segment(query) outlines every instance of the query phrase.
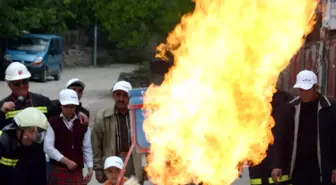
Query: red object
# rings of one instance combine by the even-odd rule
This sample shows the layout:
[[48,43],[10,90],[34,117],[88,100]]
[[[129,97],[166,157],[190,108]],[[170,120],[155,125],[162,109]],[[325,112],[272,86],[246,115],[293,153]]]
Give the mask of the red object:
[[52,166],[51,173],[50,171],[50,176],[48,181],[48,185],[83,185],[83,176],[82,169],[78,169],[72,172],[70,172],[67,168],[63,168]]
[[149,148],[142,148],[137,145],[136,138],[136,124],[135,126],[136,121],[135,119],[136,117],[134,109],[140,109],[144,106],[141,104],[137,104],[139,105],[129,105],[129,107],[132,111],[131,110],[132,118],[132,124],[131,128],[132,128],[131,132],[132,132],[131,142],[131,146],[127,154],[125,159],[123,168],[120,173],[118,178],[117,183],[116,185],[122,185],[122,180],[126,171],[126,167],[128,163],[130,157],[134,149],[137,148],[137,152],[138,151],[142,153],[149,153]]
[[282,84],[282,88],[287,91],[291,92],[294,90],[293,87],[296,81],[296,76],[301,70],[306,69],[314,71],[318,76],[319,79],[320,77],[317,72],[319,72],[318,68],[320,64],[322,68],[322,84],[318,84],[326,91],[322,92],[331,100],[336,100],[336,39],[332,40],[328,40],[324,46],[328,48],[328,52],[324,54],[327,60],[322,60],[319,65],[320,46],[321,42],[320,40],[310,42],[306,44],[292,57],[291,62],[288,68],[284,74],[284,83]]
[[22,75],[22,70],[19,70],[18,73],[20,75]]
[[125,159],[123,168],[120,173],[118,178],[117,183],[116,185],[121,185],[122,180],[124,177],[124,175],[126,171],[126,167],[128,162],[133,150],[134,150],[136,144],[135,143],[135,138],[133,134],[132,139],[132,144]]
[[[126,171],[126,167],[128,163],[130,157],[135,147],[137,146],[136,141],[135,120],[132,120],[132,131],[131,129],[132,135],[131,142],[131,146],[126,156],[124,163],[123,169],[122,169],[118,178],[117,183],[116,185],[122,185],[122,180]],[[149,149],[141,149],[139,146],[138,148],[139,150],[143,152],[145,151],[149,151]],[[137,106],[132,108],[142,108],[142,105],[135,105]],[[135,111],[132,111],[133,116],[132,119],[135,119]]]
[[[132,111],[131,110],[132,118],[131,116],[132,120],[132,135],[135,136],[134,139],[135,145],[137,149],[137,151],[141,152],[142,153],[149,153],[149,148],[141,148],[136,142],[137,135],[135,130],[136,128],[136,119],[135,121],[136,117],[136,111],[133,111],[137,109],[142,109],[143,105],[142,104],[138,104],[136,105],[129,105],[129,107]],[[132,137],[132,141],[133,143],[133,139]]]

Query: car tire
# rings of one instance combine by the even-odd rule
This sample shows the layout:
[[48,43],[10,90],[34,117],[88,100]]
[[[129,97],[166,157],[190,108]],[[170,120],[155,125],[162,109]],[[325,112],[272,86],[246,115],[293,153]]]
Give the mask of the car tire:
[[41,74],[40,75],[39,81],[42,82],[46,82],[48,77],[48,70],[45,66]]
[[61,77],[62,65],[60,65],[58,70],[56,74],[52,76],[54,77],[54,80],[59,81]]
[[60,68],[57,73],[58,74],[53,75],[53,77],[55,81],[59,81],[60,80],[60,76],[61,70]]

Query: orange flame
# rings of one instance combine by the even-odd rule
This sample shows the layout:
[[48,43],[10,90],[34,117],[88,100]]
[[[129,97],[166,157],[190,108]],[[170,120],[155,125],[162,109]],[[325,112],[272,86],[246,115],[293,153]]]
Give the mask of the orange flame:
[[159,54],[162,58],[168,49],[175,57],[174,66],[165,77],[164,83],[160,87],[152,86],[148,88],[144,100],[144,108],[148,113],[144,122],[144,129],[148,140],[151,144],[150,153],[147,169],[148,175],[153,182],[160,185],[172,185],[202,182],[206,184],[216,185],[231,184],[238,175],[237,164],[245,160],[251,160],[255,164],[260,163],[265,157],[268,146],[274,140],[270,129],[275,125],[271,115],[271,99],[279,73],[288,65],[291,57],[300,47],[304,41],[303,37],[310,32],[313,26],[312,18],[317,4],[317,0],[196,0],[195,10],[182,18],[181,22],[168,37],[166,44],[161,44],[158,48]]

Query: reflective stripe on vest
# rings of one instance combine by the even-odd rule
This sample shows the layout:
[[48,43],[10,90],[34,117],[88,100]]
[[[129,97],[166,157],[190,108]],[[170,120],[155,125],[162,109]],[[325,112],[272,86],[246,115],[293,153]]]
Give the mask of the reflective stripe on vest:
[[[261,185],[262,183],[262,179],[260,178],[254,178],[256,179],[251,179],[250,182],[251,185]],[[289,175],[284,175],[280,178],[279,178],[278,182],[285,182],[290,180]],[[271,177],[268,178],[268,182],[269,184],[273,184],[275,183]]]
[[17,159],[11,159],[3,157],[0,159],[0,163],[6,166],[15,167],[19,160]]
[[[7,166],[14,167],[15,167],[18,161],[18,159],[11,159],[3,157],[0,159],[0,163]],[[2,131],[0,129],[0,136],[2,135]]]
[[[6,120],[11,118],[15,117],[16,113],[17,114],[21,111],[23,110],[13,110],[15,111],[10,111],[5,114]],[[37,106],[39,107],[34,107],[38,109],[43,113],[48,113],[47,107],[45,106]]]

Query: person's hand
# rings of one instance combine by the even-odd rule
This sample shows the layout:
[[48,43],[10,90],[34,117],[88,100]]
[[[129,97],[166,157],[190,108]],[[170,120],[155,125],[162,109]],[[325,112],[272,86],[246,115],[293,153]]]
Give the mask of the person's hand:
[[275,183],[278,183],[278,180],[281,179],[282,175],[282,170],[280,168],[276,168],[274,169],[273,169],[271,174],[272,178]]
[[331,180],[333,184],[336,184],[336,170],[333,170],[332,173],[332,179]]
[[83,184],[85,184],[85,185],[89,183],[91,180],[93,173],[93,169],[92,168],[88,168],[88,171],[86,175],[83,179]]
[[100,183],[104,183],[105,181],[105,177],[104,173],[100,172],[101,171],[96,171],[96,180]]
[[78,115],[79,119],[81,124],[86,125],[88,125],[88,116],[83,113],[84,112],[79,112]]
[[15,104],[12,102],[6,102],[2,105],[1,110],[2,112],[7,113],[9,111],[13,110],[15,108]]
[[66,164],[67,168],[71,171],[75,170],[77,168],[77,164],[73,161],[71,160],[67,160]]

